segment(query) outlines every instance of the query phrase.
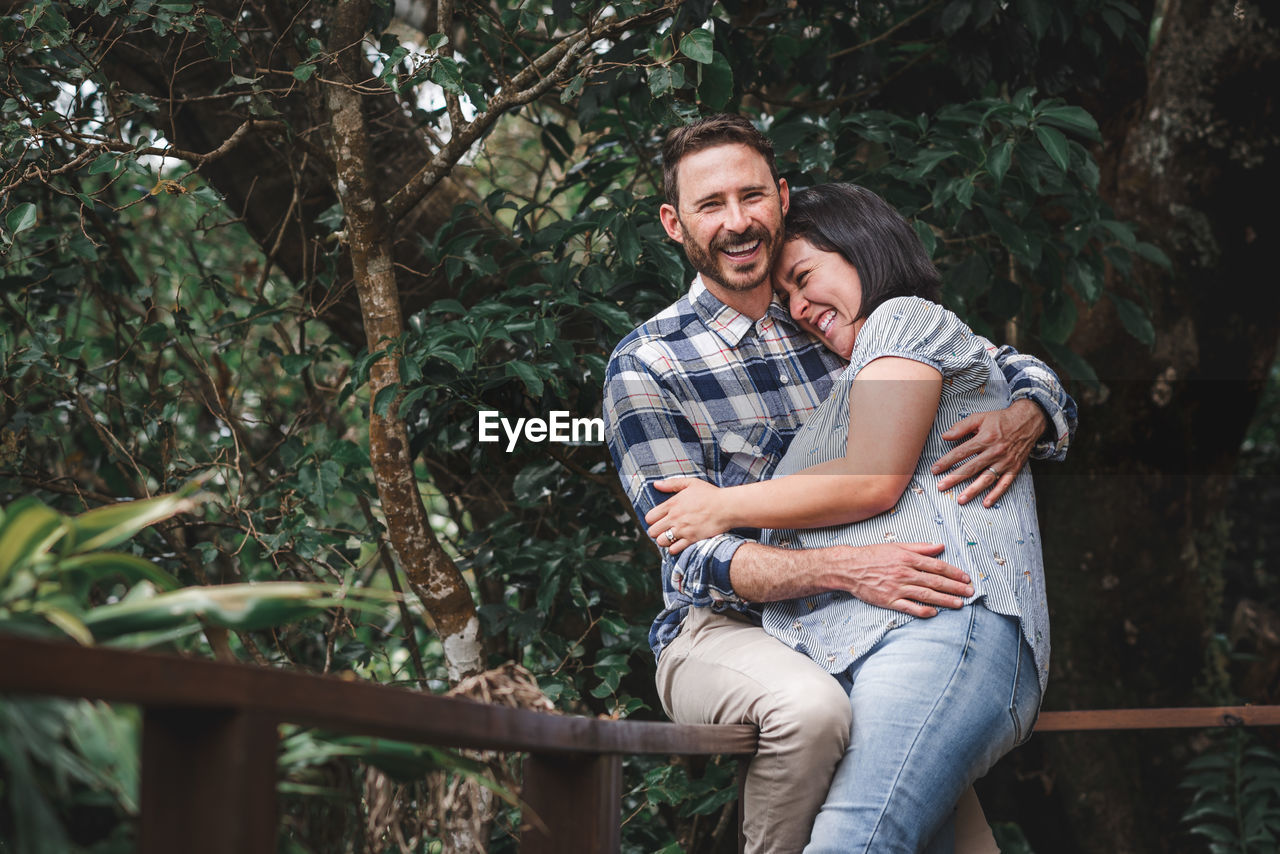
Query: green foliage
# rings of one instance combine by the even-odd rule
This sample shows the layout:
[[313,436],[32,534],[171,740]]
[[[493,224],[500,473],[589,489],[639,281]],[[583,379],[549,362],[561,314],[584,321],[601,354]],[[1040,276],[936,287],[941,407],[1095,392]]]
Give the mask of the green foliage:
[[15,854],[72,854],[77,851],[110,854],[133,850],[129,827],[115,816],[137,816],[138,806],[140,723],[136,710],[120,710],[87,701],[6,699],[0,706],[0,767],[4,768],[3,808],[0,812],[0,833]]
[[[56,512],[35,498],[25,498],[0,511],[0,628],[43,634],[54,628],[82,643],[125,637],[132,647],[167,641],[205,625],[240,630],[269,629],[340,606],[382,610],[381,603],[360,601],[376,594],[362,590],[352,602],[331,585],[279,582],[178,588],[179,581],[150,561],[130,553],[101,550],[117,546],[149,526],[196,508],[193,484],[179,493],[100,507],[71,518]],[[110,588],[113,581],[123,581],[125,592],[104,604],[94,604],[94,592]]]
[[1180,786],[1193,791],[1192,802],[1182,818],[1190,833],[1206,838],[1211,854],[1239,854],[1274,851],[1280,838],[1280,755],[1260,743],[1245,729],[1214,732],[1209,748],[1188,763]]
[[[148,527],[198,508],[195,482],[179,493],[103,506],[75,516],[65,516],[30,496],[0,509],[0,630],[45,635],[63,633],[82,643],[107,640],[133,648],[171,642],[210,626],[241,630],[270,629],[341,606],[385,610],[367,590],[353,601],[331,585],[286,582],[179,588],[179,581],[152,562],[132,553],[103,550],[121,546]],[[0,813],[0,827],[18,852],[128,851],[128,827],[110,819],[113,815],[137,815],[139,725],[135,711],[84,701],[21,700],[0,704],[0,764],[5,768],[5,808]],[[88,843],[71,839],[68,824],[86,814],[98,814],[106,833]],[[387,748],[347,743],[348,754],[364,755],[375,766]],[[435,750],[429,757],[432,768],[455,768],[454,758]],[[313,744],[334,744],[308,734]],[[288,753],[290,772],[297,756]]]
[[94,642],[87,624],[90,590],[118,578],[137,590],[156,585],[169,591],[179,586],[176,578],[137,555],[99,550],[119,544],[149,525],[195,508],[188,492],[98,508],[75,517],[66,517],[34,498],[24,498],[0,510],[0,623],[7,629],[43,633],[55,627],[83,644]]

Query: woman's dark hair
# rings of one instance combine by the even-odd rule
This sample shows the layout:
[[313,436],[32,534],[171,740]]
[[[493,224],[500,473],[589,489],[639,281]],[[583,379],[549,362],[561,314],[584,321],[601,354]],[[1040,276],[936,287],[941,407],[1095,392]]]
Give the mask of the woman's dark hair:
[[785,226],[787,240],[804,239],[819,250],[838,253],[858,271],[862,293],[858,319],[866,317],[887,300],[898,296],[917,296],[936,301],[940,285],[940,276],[913,229],[896,210],[876,194],[862,187],[850,184],[835,183],[820,185],[792,193]]

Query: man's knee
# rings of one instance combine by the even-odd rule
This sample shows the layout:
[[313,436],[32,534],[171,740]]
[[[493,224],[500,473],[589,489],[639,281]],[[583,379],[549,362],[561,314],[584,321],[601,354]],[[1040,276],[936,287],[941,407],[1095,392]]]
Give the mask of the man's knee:
[[787,691],[774,694],[772,707],[760,721],[762,745],[767,740],[802,739],[809,748],[838,757],[843,753],[849,742],[852,715],[848,697],[835,679],[823,672],[819,678],[800,688],[793,685]]

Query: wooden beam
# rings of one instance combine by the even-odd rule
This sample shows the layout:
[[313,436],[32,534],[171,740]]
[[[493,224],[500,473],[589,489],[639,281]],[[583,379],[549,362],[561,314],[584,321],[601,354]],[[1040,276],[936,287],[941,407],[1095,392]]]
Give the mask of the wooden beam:
[[14,664],[0,669],[0,691],[98,699],[138,704],[148,708],[235,709],[260,714],[278,721],[441,746],[516,751],[578,753],[742,755],[756,752],[756,728],[745,725],[679,725],[659,722],[619,721],[532,712],[375,684],[269,668],[46,641],[0,634],[0,657]]
[[143,722],[139,836],[140,854],[226,854],[275,854],[277,831],[276,790],[277,724],[272,718],[233,710],[189,709],[145,709]]
[[1187,728],[1199,728],[1241,726],[1280,726],[1280,706],[1232,706],[1228,707],[1204,707],[1055,711],[1042,712],[1035,727],[1035,732]]

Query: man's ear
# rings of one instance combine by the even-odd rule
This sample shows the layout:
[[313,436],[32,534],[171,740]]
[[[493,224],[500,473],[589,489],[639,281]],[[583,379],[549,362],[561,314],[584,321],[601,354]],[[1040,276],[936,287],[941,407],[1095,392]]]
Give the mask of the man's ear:
[[683,244],[684,240],[683,232],[677,211],[671,204],[663,204],[659,209],[660,220],[668,236],[678,243]]
[[781,204],[781,209],[784,217],[789,209],[789,188],[785,179],[781,178],[778,181],[778,188]]

